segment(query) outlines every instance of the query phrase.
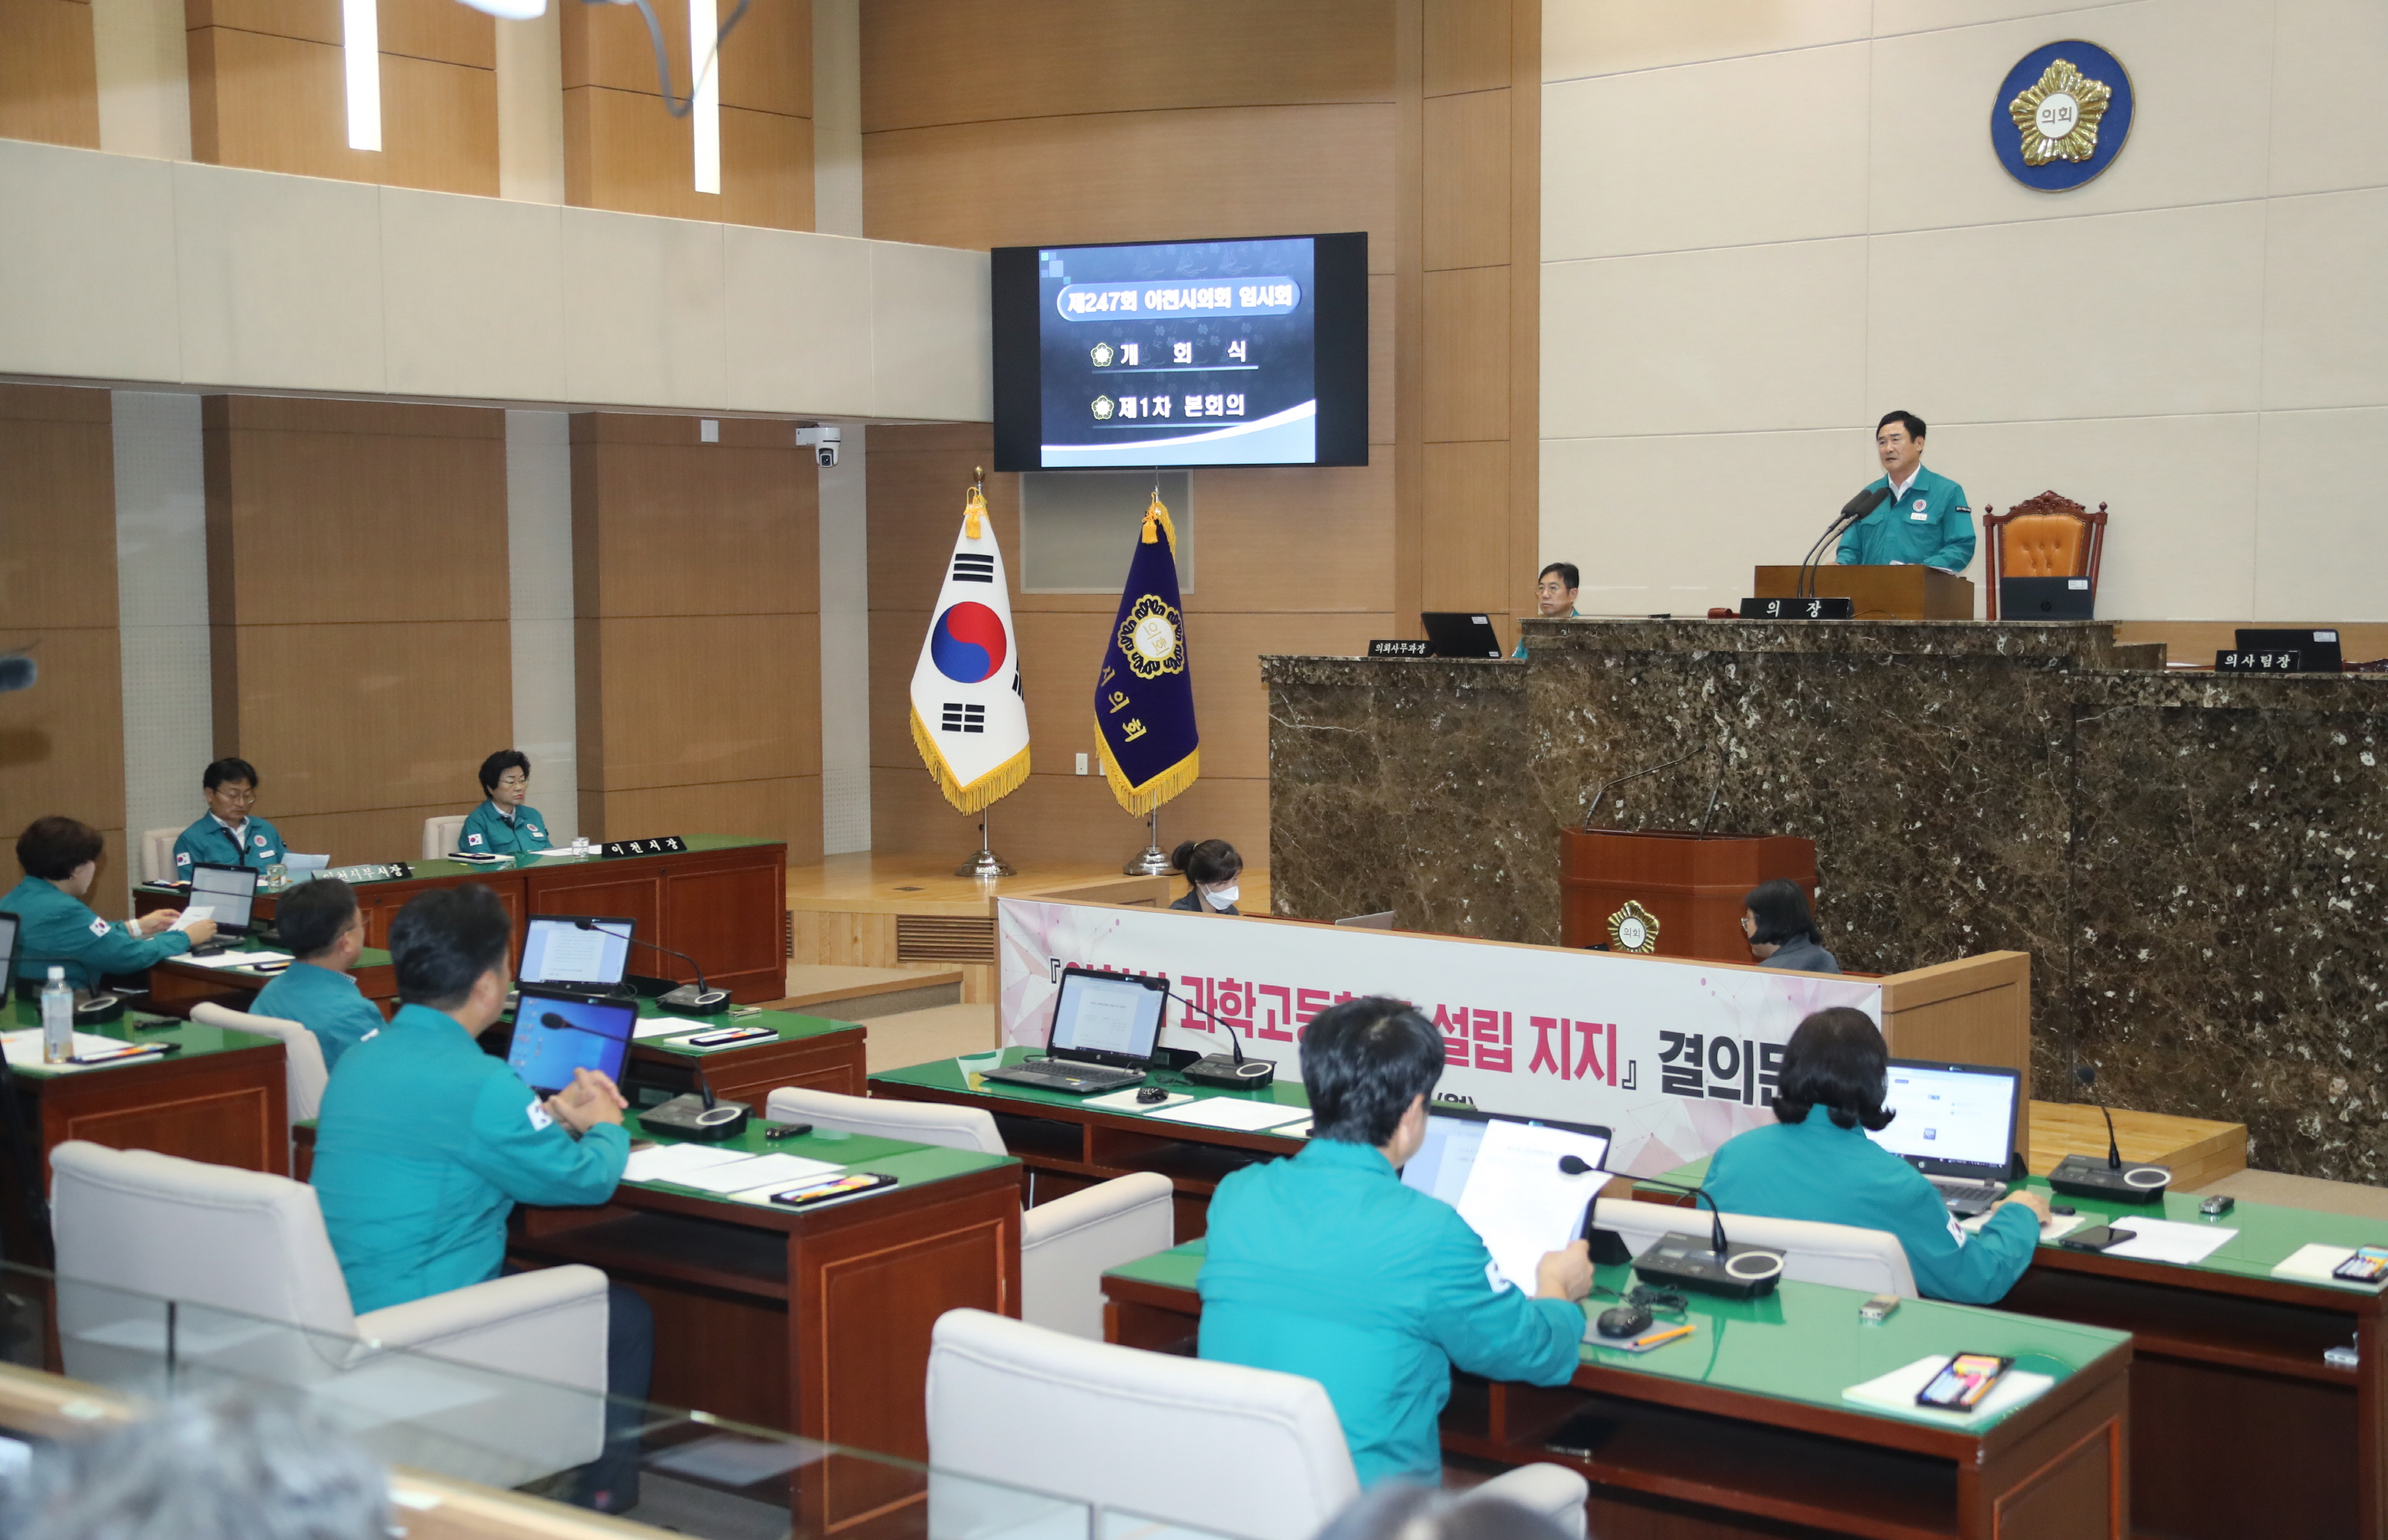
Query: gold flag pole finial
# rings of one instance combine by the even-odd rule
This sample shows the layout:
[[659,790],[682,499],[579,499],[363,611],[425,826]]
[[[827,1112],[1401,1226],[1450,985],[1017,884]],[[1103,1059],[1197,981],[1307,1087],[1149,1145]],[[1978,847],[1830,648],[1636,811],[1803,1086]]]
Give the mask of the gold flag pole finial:
[[1174,527],[1167,509],[1162,501],[1157,485],[1143,517],[1141,543],[1155,543],[1157,531],[1166,534],[1173,554],[1175,538]]
[[973,484],[969,493],[966,507],[965,537],[973,540],[982,538],[982,521],[987,512],[984,495],[984,467],[974,467]]

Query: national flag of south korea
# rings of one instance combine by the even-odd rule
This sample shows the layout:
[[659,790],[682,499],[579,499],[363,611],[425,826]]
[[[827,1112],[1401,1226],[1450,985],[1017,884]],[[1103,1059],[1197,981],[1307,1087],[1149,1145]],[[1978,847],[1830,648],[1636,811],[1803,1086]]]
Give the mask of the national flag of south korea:
[[1030,772],[1029,735],[1004,565],[981,491],[972,488],[961,530],[947,565],[934,617],[919,657],[911,685],[911,729],[916,745],[947,800],[963,813],[981,810],[1024,783]]

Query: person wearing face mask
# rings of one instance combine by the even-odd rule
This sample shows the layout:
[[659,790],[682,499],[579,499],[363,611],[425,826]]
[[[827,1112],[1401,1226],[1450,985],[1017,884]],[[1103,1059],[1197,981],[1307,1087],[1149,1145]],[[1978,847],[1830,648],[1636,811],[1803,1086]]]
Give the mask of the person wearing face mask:
[[1188,877],[1190,891],[1171,904],[1173,910],[1213,914],[1238,915],[1235,903],[1239,895],[1238,878],[1244,862],[1234,847],[1223,839],[1184,842],[1173,852],[1172,866]]
[[1820,935],[1803,890],[1796,884],[1777,877],[1760,885],[1746,896],[1742,927],[1752,956],[1760,967],[1823,974],[1837,974],[1842,971],[1833,954],[1822,947]]

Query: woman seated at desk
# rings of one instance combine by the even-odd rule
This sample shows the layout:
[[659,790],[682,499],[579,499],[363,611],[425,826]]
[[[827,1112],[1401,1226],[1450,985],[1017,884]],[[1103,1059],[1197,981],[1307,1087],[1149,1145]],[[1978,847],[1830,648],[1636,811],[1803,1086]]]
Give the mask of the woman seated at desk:
[[1746,896],[1742,926],[1751,953],[1760,967],[1837,974],[1842,971],[1833,954],[1822,948],[1815,922],[1802,889],[1795,883],[1780,878],[1764,882]]
[[526,805],[531,761],[518,750],[509,749],[490,754],[477,772],[486,800],[468,816],[459,833],[457,848],[462,853],[478,855],[511,855],[549,850],[552,846],[543,814]]
[[1235,916],[1239,913],[1234,905],[1239,895],[1239,874],[1243,865],[1242,858],[1230,844],[1218,838],[1180,844],[1172,854],[1172,866],[1188,878],[1189,891],[1169,905],[1172,910]]
[[19,991],[39,988],[52,965],[62,967],[66,982],[76,990],[96,990],[103,975],[135,974],[214,937],[213,921],[200,919],[183,931],[171,930],[182,911],[157,910],[136,920],[113,924],[96,915],[83,900],[94,880],[105,843],[97,831],[70,817],[47,816],[34,820],[19,837],[16,851],[25,879],[0,900],[0,910],[19,917],[16,972]]
[[1923,1174],[1866,1136],[1889,1125],[1895,1114],[1885,1108],[1888,1057],[1879,1030],[1862,1012],[1845,1007],[1819,1011],[1804,1019],[1785,1047],[1773,1107],[1777,1125],[1747,1130],[1726,1142],[1712,1157],[1704,1187],[1721,1212],[1845,1225],[1887,1232],[1900,1241],[1922,1295],[1959,1303],[1988,1305],[2002,1297],[2030,1265],[2049,1207],[2045,1194],[2020,1190],[2001,1201],[1978,1233],[1963,1231]]

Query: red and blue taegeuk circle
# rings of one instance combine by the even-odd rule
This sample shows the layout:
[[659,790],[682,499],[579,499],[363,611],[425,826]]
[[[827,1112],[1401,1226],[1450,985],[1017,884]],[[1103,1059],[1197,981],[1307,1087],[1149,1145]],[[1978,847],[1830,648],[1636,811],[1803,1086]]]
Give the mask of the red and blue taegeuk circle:
[[1008,643],[1003,622],[994,610],[984,605],[966,601],[954,604],[939,616],[931,634],[931,655],[937,668],[948,679],[962,684],[979,683],[994,676],[1008,656]]

